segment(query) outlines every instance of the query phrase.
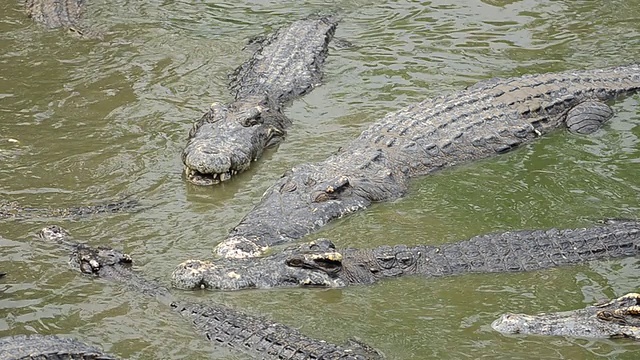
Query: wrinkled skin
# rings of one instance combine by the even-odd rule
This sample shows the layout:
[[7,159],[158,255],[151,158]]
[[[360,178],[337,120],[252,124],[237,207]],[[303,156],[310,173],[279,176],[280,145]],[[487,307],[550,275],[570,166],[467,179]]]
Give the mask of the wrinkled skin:
[[493,330],[507,334],[562,336],[584,338],[627,338],[640,341],[640,293],[629,293],[616,299],[577,310],[533,315],[507,313],[492,323]]

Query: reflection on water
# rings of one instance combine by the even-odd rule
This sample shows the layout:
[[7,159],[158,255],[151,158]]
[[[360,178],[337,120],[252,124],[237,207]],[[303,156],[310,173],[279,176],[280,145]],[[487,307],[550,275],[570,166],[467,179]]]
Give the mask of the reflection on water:
[[[27,205],[61,207],[127,196],[137,197],[150,208],[140,213],[85,218],[60,224],[91,244],[113,246],[131,253],[139,271],[166,284],[174,266],[188,257],[209,257],[214,244],[248,211],[274,179],[297,162],[321,160],[385,113],[440,93],[460,89],[481,79],[628,63],[640,59],[640,1],[523,1],[417,2],[342,1],[330,7],[322,1],[164,2],[116,1],[88,3],[87,23],[105,34],[104,40],[80,40],[61,31],[46,31],[25,17],[19,2],[4,2],[0,7],[0,197]],[[611,297],[635,290],[640,279],[635,258],[525,274],[472,275],[432,280],[418,278],[384,282],[376,286],[314,291],[300,289],[223,294],[203,292],[175,294],[205,301],[218,301],[298,327],[310,335],[340,343],[353,335],[379,348],[392,359],[457,358],[585,358],[601,355],[631,359],[638,350],[627,342],[508,337],[494,333],[488,325],[503,311],[536,312],[577,308],[604,297]],[[638,96],[615,104],[616,116],[601,132],[585,138],[560,132],[508,155],[451,170],[413,182],[409,196],[336,222],[320,233],[342,245],[369,246],[392,243],[442,243],[502,229],[579,226],[604,217],[638,217],[640,186],[637,174],[640,134]],[[0,281],[0,336],[31,332],[72,335],[125,358],[243,358],[197,337],[189,325],[163,306],[114,283],[82,276],[67,269],[66,254],[36,240],[33,234],[47,223],[41,220],[0,222],[0,269],[10,274]],[[354,46],[331,48],[323,85],[286,110],[294,122],[287,140],[239,178],[215,188],[197,188],[183,182],[179,155],[191,125],[213,101],[228,101],[227,74],[249,56],[242,46],[249,38],[313,13],[333,13],[343,18],[336,35]]]

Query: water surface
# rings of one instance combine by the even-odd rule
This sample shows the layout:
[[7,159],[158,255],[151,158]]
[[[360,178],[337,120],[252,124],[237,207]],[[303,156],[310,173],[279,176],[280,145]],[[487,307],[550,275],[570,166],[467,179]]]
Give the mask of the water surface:
[[[137,271],[166,284],[175,265],[188,258],[210,258],[213,248],[253,205],[276,178],[298,162],[322,160],[386,113],[439,94],[459,90],[481,79],[624,64],[640,60],[640,1],[391,1],[336,1],[329,8],[324,1],[225,1],[219,2],[95,0],[88,5],[87,24],[106,35],[103,40],[81,40],[63,31],[47,31],[27,19],[18,0],[0,3],[0,185],[0,198],[26,205],[63,207],[129,196],[139,199],[149,208],[141,212],[58,222],[80,239],[125,250],[135,258]],[[391,280],[372,286],[334,290],[300,289],[223,293],[174,291],[177,296],[222,303],[302,329],[305,334],[339,343],[354,336],[382,350],[390,359],[461,358],[521,359],[638,358],[638,344],[622,341],[502,336],[488,325],[504,311],[529,312],[566,310],[639,289],[638,259],[630,258],[522,274],[471,275],[437,279],[410,278]],[[585,226],[605,217],[639,217],[640,112],[638,96],[614,104],[616,115],[600,132],[584,138],[561,131],[507,155],[452,169],[413,181],[408,197],[341,219],[308,238],[329,237],[342,246],[372,247],[383,244],[445,243],[488,232],[512,229]],[[28,333],[71,335],[127,359],[245,358],[226,349],[220,349],[196,335],[188,323],[162,305],[115,283],[86,277],[69,270],[64,252],[35,240],[34,233],[52,220],[0,221],[0,267],[11,274],[0,282],[0,336]],[[307,15],[334,12],[343,17],[336,36],[354,44],[351,48],[333,47],[327,60],[324,84],[286,110],[294,122],[286,141],[235,180],[214,188],[193,187],[182,180],[180,155],[190,128],[213,101],[228,101],[227,75],[250,55],[242,49],[247,40]]]

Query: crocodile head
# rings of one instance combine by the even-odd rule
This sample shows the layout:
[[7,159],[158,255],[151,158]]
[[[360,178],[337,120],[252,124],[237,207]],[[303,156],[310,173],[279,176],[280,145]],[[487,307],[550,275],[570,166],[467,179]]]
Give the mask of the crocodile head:
[[280,142],[284,135],[284,124],[287,120],[276,105],[264,97],[253,97],[225,105],[214,103],[206,114],[195,124],[189,134],[189,139],[186,147],[182,153],[185,175],[188,181],[197,185],[210,185],[229,180],[235,175],[248,169],[251,163],[261,156],[265,148]]
[[544,335],[565,336],[583,338],[627,338],[640,340],[640,293],[629,293],[616,299],[603,303],[572,311],[532,315],[507,313],[492,323],[493,330],[509,334]]
[[39,231],[37,235],[42,239],[49,241],[58,242],[63,242],[67,240],[70,236],[69,232],[63,228],[57,225],[49,225]]
[[79,270],[84,273],[91,274],[97,274],[106,267],[110,267],[121,264],[131,264],[132,260],[130,256],[117,250],[106,247],[102,247],[94,248],[84,244],[75,242],[69,239],[71,235],[63,228],[56,225],[51,225],[42,229],[38,232],[38,236],[43,240],[55,242],[65,245],[73,249],[69,262],[71,266]]
[[172,283],[174,287],[185,289],[197,289],[202,288],[224,290],[236,290],[254,288],[292,287],[301,286],[326,287],[341,287],[346,285],[339,276],[342,269],[342,254],[336,251],[334,244],[330,240],[322,239],[317,241],[289,247],[278,253],[259,258],[221,259],[214,262],[206,262],[198,260],[188,260],[177,266],[172,275]]
[[132,259],[129,255],[113,249],[105,247],[91,248],[80,243],[76,250],[72,254],[70,260],[70,264],[84,273],[91,274],[98,274],[104,267],[112,267],[115,265],[127,265],[132,263]]
[[401,173],[392,171],[390,165],[391,161],[382,150],[368,147],[347,149],[332,156],[323,162],[302,164],[288,171],[265,192],[259,204],[254,207],[215,249],[217,256],[234,258],[259,256],[271,246],[299,239],[332,221],[367,207],[373,202],[399,197],[406,190],[406,182]]

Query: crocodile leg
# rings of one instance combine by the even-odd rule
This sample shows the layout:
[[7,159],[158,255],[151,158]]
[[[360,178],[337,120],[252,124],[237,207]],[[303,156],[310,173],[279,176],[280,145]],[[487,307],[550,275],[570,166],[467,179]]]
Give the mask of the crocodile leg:
[[607,104],[597,101],[587,101],[573,107],[567,114],[565,122],[570,132],[581,134],[591,134],[600,128],[604,122],[613,117],[613,111]]

